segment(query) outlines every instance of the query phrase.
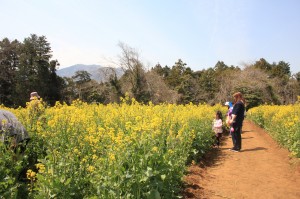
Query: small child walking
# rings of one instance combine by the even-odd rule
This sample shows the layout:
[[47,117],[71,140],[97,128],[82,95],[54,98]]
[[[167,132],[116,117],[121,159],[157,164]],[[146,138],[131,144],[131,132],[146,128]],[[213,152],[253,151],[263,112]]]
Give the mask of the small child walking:
[[233,107],[232,102],[228,102],[228,100],[225,104],[225,106],[228,106],[228,110],[226,114],[226,124],[227,124],[229,128],[229,137],[233,136],[232,135],[233,129],[232,125],[228,125],[228,120],[229,121],[230,121],[232,117],[232,113]]
[[222,114],[221,111],[217,111],[215,117],[215,119],[213,121],[213,130],[215,134],[216,142],[216,146],[219,147],[220,145],[220,140],[222,136],[223,130]]

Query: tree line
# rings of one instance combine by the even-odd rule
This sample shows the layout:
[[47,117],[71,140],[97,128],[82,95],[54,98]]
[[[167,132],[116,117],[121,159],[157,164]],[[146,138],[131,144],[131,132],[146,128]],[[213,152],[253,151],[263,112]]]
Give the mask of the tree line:
[[54,105],[56,101],[71,103],[75,98],[90,103],[119,103],[122,97],[135,98],[138,102],[158,104],[162,103],[193,104],[205,103],[214,104],[232,100],[231,95],[238,90],[243,93],[247,101],[247,109],[265,103],[272,104],[288,104],[295,103],[300,93],[300,72],[291,75],[289,62],[282,61],[270,63],[263,58],[242,68],[233,65],[229,66],[222,61],[218,61],[215,66],[194,72],[183,60],[179,59],[171,66],[161,66],[159,63],[148,69],[140,59],[139,54],[135,49],[123,43],[118,43],[121,51],[117,65],[123,68],[124,74],[119,78],[112,67],[112,73],[107,74],[107,81],[101,82],[91,79],[91,75],[86,71],[78,71],[71,78],[59,77],[56,73],[60,63],[56,60],[52,60],[51,47],[45,36],[39,36],[32,34],[22,42],[16,40],[10,41],[7,37],[0,41],[0,104],[11,107],[25,106],[31,91],[37,91],[49,105]]
[[56,71],[58,64],[58,60],[51,60],[52,57],[50,44],[47,40],[45,36],[38,36],[33,34],[22,42],[15,40],[11,41],[7,38],[4,38],[0,43],[0,103],[10,107],[24,106],[29,99],[30,92],[34,91],[38,91],[43,98],[48,102],[52,104],[61,98],[61,91],[63,88],[64,80],[56,75]]

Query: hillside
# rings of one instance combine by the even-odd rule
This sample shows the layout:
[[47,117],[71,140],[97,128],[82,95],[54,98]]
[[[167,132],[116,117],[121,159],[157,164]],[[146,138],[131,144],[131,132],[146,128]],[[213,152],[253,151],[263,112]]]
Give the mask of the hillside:
[[122,76],[124,72],[123,72],[122,68],[117,68],[103,67],[99,65],[91,65],[78,64],[71,66],[67,67],[57,70],[57,75],[63,77],[71,77],[78,71],[79,71],[83,70],[89,72],[91,75],[91,79],[95,80],[98,82],[103,82],[107,81],[108,77],[113,73],[114,70],[116,73],[118,78]]

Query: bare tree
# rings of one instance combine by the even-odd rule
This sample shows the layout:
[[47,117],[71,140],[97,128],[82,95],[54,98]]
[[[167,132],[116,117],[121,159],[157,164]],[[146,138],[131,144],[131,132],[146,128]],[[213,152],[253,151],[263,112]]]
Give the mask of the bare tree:
[[123,79],[128,81],[130,85],[130,90],[133,96],[137,101],[142,102],[148,102],[150,99],[150,94],[148,91],[147,84],[145,76],[145,70],[143,65],[139,58],[139,54],[136,50],[121,42],[118,44],[122,51],[122,53],[120,57],[120,65],[123,69],[125,73]]
[[219,91],[216,93],[215,98],[215,102],[219,102],[219,103],[231,100],[232,96],[233,89],[236,83],[238,82],[235,77],[238,77],[241,72],[240,71],[236,71],[228,70],[223,72],[222,73],[222,74],[217,77],[219,82]]
[[169,103],[175,103],[177,102],[179,98],[179,94],[175,91],[169,88],[164,81],[162,76],[160,76],[154,71],[150,71],[146,73],[146,78],[151,98],[151,102],[155,104],[164,103],[164,102]]

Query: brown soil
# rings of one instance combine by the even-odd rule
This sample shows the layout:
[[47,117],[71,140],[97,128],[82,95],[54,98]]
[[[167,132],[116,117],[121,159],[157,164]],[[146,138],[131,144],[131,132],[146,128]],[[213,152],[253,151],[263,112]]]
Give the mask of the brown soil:
[[242,149],[239,153],[228,151],[232,146],[232,139],[228,136],[223,136],[222,144],[220,148],[214,149],[205,156],[203,161],[197,164],[190,166],[187,174],[184,179],[186,184],[184,192],[184,198],[197,198],[218,199],[222,198],[239,199],[244,199],[248,198],[252,199],[272,199],[276,198],[280,199],[284,198],[291,199],[300,199],[300,168],[299,159],[290,157],[290,153],[285,149],[281,148],[265,131],[249,121],[244,122],[242,137]]

